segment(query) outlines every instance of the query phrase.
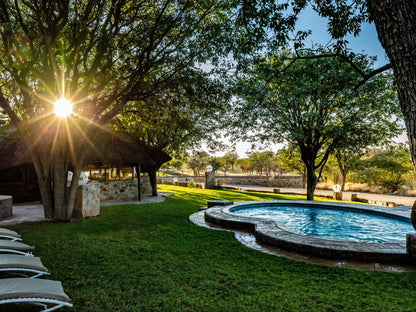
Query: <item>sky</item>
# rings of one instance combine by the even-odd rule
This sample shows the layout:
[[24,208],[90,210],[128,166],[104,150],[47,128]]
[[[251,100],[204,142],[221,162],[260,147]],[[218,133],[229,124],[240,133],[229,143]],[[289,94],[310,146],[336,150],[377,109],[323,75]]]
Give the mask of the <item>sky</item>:
[[[366,23],[362,25],[361,31],[358,37],[350,36],[346,38],[349,42],[349,46],[354,52],[367,54],[369,56],[376,56],[377,60],[374,64],[374,68],[377,68],[389,63],[388,59],[378,39],[375,25]],[[301,13],[299,26],[302,30],[311,29],[312,33],[307,42],[306,47],[311,46],[312,43],[316,43],[325,44],[329,42],[331,38],[327,31],[327,20],[321,17],[309,7],[307,8]],[[235,143],[236,151],[241,159],[242,158],[247,157],[247,152],[252,151],[251,143],[244,142],[229,142],[230,146]],[[275,152],[279,149],[283,147],[283,144],[273,144],[268,146],[268,150]],[[397,141],[404,142],[406,141],[406,135],[404,134],[397,138]],[[218,152],[215,156],[221,156],[226,152]],[[261,148],[260,150],[265,150],[265,148]]]
[[[370,56],[377,56],[377,62],[373,65],[377,68],[386,64],[389,62],[383,48],[379,42],[375,26],[374,24],[365,23],[362,26],[361,32],[357,38],[351,35],[346,38],[349,42],[349,46],[355,53],[361,52]],[[304,29],[311,29],[312,31],[309,42],[325,44],[330,41],[331,38],[327,31],[327,20],[319,16],[312,8],[309,7],[302,11],[299,20],[301,22],[298,27]]]

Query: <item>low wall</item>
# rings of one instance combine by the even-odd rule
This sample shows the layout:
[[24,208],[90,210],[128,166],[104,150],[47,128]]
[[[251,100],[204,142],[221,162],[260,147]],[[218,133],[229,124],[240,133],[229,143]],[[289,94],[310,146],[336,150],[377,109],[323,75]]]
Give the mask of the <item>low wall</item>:
[[285,176],[277,176],[267,179],[264,177],[246,176],[242,177],[234,176],[229,177],[225,176],[216,176],[216,180],[223,184],[231,184],[250,185],[257,186],[280,187],[302,187],[302,180],[301,176]]
[[[138,187],[137,189],[138,181],[136,180],[124,180],[122,181],[114,181],[100,182],[100,198],[102,202],[109,201],[138,201]],[[141,179],[141,185],[140,189],[142,194],[151,194],[152,191],[149,178],[148,176],[142,176]]]
[[[259,186],[278,187],[302,187],[302,180],[301,176],[291,176],[281,175],[283,176],[278,176],[267,179],[265,177],[251,176],[216,176],[215,178],[216,182],[222,185],[226,184],[247,185]],[[196,183],[205,183],[205,177],[185,177],[178,177],[178,182],[187,182],[193,178]],[[174,178],[163,178],[158,178],[158,183],[172,182]]]

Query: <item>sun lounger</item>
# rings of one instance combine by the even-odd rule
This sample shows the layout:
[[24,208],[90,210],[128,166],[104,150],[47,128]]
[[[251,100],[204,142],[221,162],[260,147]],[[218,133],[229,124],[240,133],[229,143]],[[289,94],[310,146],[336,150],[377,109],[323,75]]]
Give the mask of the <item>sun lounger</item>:
[[16,232],[5,228],[0,228],[0,238],[6,238],[10,239],[14,241],[18,240],[22,240],[21,239],[20,235]]
[[21,254],[27,256],[32,255],[32,251],[34,250],[34,247],[18,242],[9,240],[1,239],[0,240],[0,253],[12,253]]
[[64,292],[61,282],[57,281],[43,279],[23,278],[12,278],[8,279],[0,279],[0,304],[19,303],[25,303],[43,306],[44,308],[43,312],[49,311],[53,311],[64,306],[72,307],[69,297]]
[[49,274],[48,270],[41,262],[40,258],[36,257],[30,257],[21,255],[11,254],[0,254],[0,272],[15,273],[20,273],[26,275],[32,273],[35,275],[29,277],[34,278]]

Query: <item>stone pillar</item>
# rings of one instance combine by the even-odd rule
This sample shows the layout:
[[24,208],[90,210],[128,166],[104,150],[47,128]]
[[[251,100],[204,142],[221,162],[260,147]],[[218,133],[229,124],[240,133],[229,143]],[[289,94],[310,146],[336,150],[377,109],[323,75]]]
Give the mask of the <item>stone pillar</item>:
[[416,234],[412,233],[413,234],[407,234],[406,237],[406,245],[407,253],[409,256],[410,262],[412,265],[416,265]]
[[216,187],[215,176],[215,172],[213,171],[208,171],[210,172],[205,172],[205,188],[208,189],[214,189]]
[[100,183],[96,182],[92,182],[84,185],[80,185],[78,188],[74,208],[73,215],[72,217],[76,219],[80,219],[97,216],[100,214]]
[[13,213],[12,214],[13,206],[13,197],[8,195],[0,195],[0,219],[5,219],[3,218],[11,217]]
[[333,195],[333,199],[338,200],[342,200],[342,192],[334,192]]

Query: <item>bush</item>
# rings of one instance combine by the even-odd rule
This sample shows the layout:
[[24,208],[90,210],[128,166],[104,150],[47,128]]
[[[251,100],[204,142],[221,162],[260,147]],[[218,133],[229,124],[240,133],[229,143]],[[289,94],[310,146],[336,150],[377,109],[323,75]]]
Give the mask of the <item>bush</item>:
[[188,182],[187,186],[190,188],[196,188],[196,184],[194,179],[192,179]]
[[222,189],[223,188],[223,184],[222,181],[218,180],[217,182],[216,189]]

